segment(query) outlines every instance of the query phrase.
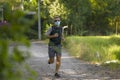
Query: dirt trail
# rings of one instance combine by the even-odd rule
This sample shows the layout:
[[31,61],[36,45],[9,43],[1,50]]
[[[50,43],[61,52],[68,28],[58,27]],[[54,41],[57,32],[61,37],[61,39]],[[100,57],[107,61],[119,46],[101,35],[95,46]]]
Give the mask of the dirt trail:
[[[32,56],[29,60],[28,62],[32,68],[32,69],[36,71],[38,75],[35,80],[120,80],[120,71],[118,71],[117,75],[113,75],[114,73],[115,72],[110,72],[110,71],[102,67],[90,64],[86,62],[82,61],[78,59],[72,58],[74,57],[69,56],[68,52],[63,49],[62,52],[62,62],[60,70],[61,78],[58,78],[58,79],[54,77],[54,73],[55,63],[50,65],[47,64],[48,56],[48,46],[42,42],[38,41],[36,42],[32,42],[31,47],[29,49],[30,53],[31,51]],[[21,49],[24,49],[22,46]]]

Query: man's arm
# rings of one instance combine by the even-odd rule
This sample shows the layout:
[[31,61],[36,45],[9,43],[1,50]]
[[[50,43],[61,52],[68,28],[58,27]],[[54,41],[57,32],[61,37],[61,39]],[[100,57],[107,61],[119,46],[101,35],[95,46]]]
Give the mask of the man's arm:
[[46,36],[49,38],[53,38],[58,37],[58,33],[53,34],[55,35],[50,35],[50,34],[52,30],[52,28],[49,28],[47,32],[46,31]]
[[58,33],[53,34],[55,35],[49,35],[46,37],[50,38],[54,38],[58,37]]
[[65,41],[64,34],[64,28],[62,28],[62,41]]

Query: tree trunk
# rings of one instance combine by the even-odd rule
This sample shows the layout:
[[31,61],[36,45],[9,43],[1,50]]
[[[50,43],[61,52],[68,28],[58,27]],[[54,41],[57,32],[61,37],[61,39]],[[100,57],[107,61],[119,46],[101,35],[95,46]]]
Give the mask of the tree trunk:
[[116,35],[118,35],[118,28],[119,24],[118,26],[119,21],[119,17],[115,17],[115,26],[116,30],[115,28],[116,32]]
[[23,11],[24,9],[24,3],[23,5],[24,1],[25,0],[21,0],[21,2],[20,6]]

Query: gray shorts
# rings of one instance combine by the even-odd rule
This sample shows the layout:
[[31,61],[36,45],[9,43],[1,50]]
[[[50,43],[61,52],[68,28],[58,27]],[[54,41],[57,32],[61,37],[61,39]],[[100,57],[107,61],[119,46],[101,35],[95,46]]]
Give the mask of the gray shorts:
[[61,56],[61,45],[56,45],[58,46],[49,46],[48,48],[48,52],[49,58],[54,58],[56,56]]

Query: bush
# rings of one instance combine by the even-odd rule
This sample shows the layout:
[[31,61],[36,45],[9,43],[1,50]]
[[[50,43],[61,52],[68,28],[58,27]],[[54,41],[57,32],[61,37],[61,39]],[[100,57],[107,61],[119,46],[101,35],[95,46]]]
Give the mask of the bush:
[[[21,24],[20,18],[25,14],[21,12],[23,11],[21,11],[17,10],[19,11],[14,11],[12,15],[9,16],[13,17],[9,19],[11,19],[11,22],[7,23],[1,23],[0,28],[0,80],[23,80],[23,77],[24,79],[25,80],[29,79],[27,77],[26,79],[22,76],[25,76],[24,69],[26,70],[27,68],[25,69],[25,66],[27,65],[23,65],[24,61],[30,56],[28,52],[26,51],[21,51],[18,47],[19,45],[17,44],[21,44],[25,46],[25,47],[29,47],[30,45],[28,38],[25,35],[25,33],[28,29],[29,31],[29,26],[32,24],[30,23],[26,25],[27,24]],[[9,51],[11,45],[12,48],[11,52]],[[12,43],[12,47],[11,44],[11,42]],[[13,16],[14,14],[14,18]]]

